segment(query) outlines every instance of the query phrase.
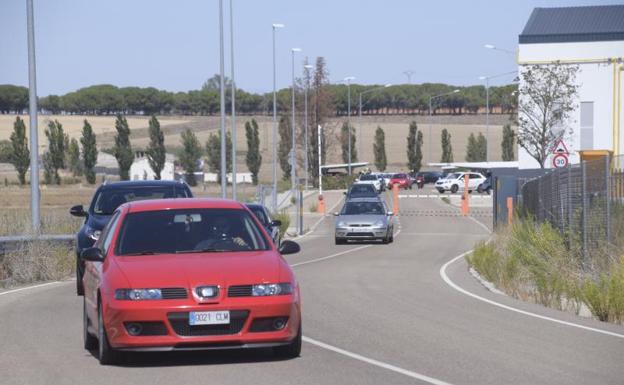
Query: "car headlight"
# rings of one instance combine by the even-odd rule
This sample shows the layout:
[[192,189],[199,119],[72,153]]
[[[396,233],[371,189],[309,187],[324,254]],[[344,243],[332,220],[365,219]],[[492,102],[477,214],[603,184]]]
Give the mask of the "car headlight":
[[162,299],[162,294],[160,289],[117,289],[115,292],[115,300],[157,300]]
[[384,227],[385,225],[384,221],[380,220],[378,221],[377,221],[372,225],[375,227]]
[[337,224],[338,227],[346,227],[346,222],[342,221],[339,221]]
[[97,230],[89,226],[87,226],[85,230],[85,233],[88,237],[94,241],[97,241],[99,238],[101,234],[101,230]]
[[276,284],[261,284],[253,285],[252,290],[252,296],[270,296],[285,295],[292,294],[292,287],[290,283],[280,283]]

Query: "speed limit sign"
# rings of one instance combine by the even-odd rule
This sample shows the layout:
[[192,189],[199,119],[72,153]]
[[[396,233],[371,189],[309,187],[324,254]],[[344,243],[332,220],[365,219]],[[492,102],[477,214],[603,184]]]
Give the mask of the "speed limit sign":
[[561,154],[556,154],[553,158],[552,162],[554,167],[557,168],[562,168],[567,166],[569,162],[567,155],[560,153]]

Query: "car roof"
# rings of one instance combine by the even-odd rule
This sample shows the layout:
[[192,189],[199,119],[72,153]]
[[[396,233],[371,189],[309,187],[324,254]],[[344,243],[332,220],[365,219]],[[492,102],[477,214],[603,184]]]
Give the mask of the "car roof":
[[187,186],[184,182],[180,181],[162,180],[138,180],[134,181],[128,181],[108,182],[102,185],[101,184],[101,189],[109,189],[139,187],[151,187],[174,186]]
[[355,203],[360,202],[381,202],[381,198],[377,197],[354,197],[356,198],[351,198],[346,201]]
[[238,201],[228,199],[206,198],[176,198],[174,199],[159,199],[134,201],[123,204],[121,207],[131,213],[138,212],[155,211],[175,209],[204,209],[208,208],[217,209],[244,209],[244,206]]

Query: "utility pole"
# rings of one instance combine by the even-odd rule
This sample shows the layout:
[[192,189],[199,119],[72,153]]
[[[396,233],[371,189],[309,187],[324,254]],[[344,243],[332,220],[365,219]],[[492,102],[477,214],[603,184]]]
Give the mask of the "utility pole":
[[276,58],[275,33],[277,28],[283,28],[284,24],[274,23],[272,26],[272,37],[273,59],[273,131],[273,141],[272,158],[273,162],[272,167],[273,180],[272,197],[272,207],[275,214],[278,208],[277,197],[277,117],[276,82]]
[[39,179],[38,132],[38,126],[36,80],[35,40],[34,29],[34,17],[33,0],[27,0],[28,57],[29,73],[29,105],[30,127],[30,173],[31,195],[31,218],[33,235],[38,235],[40,231],[40,202]]
[[236,91],[234,65],[234,38],[233,15],[233,0],[230,0],[230,31],[231,43],[230,47],[231,51],[231,103],[232,125],[232,197],[233,200],[237,200],[237,169],[236,160],[237,142],[237,138],[235,98]]
[[219,19],[220,41],[220,102],[221,124],[221,171],[221,195],[224,200],[226,197],[227,184],[226,173],[227,168],[226,165],[226,135],[225,112],[225,93],[224,70],[224,49],[223,16],[223,0],[219,0]]

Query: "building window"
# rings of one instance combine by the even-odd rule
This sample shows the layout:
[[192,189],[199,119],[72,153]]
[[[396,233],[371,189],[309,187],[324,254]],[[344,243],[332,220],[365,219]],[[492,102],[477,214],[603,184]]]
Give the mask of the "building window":
[[581,102],[580,115],[580,150],[590,150],[594,149],[593,141],[594,119],[594,102]]

